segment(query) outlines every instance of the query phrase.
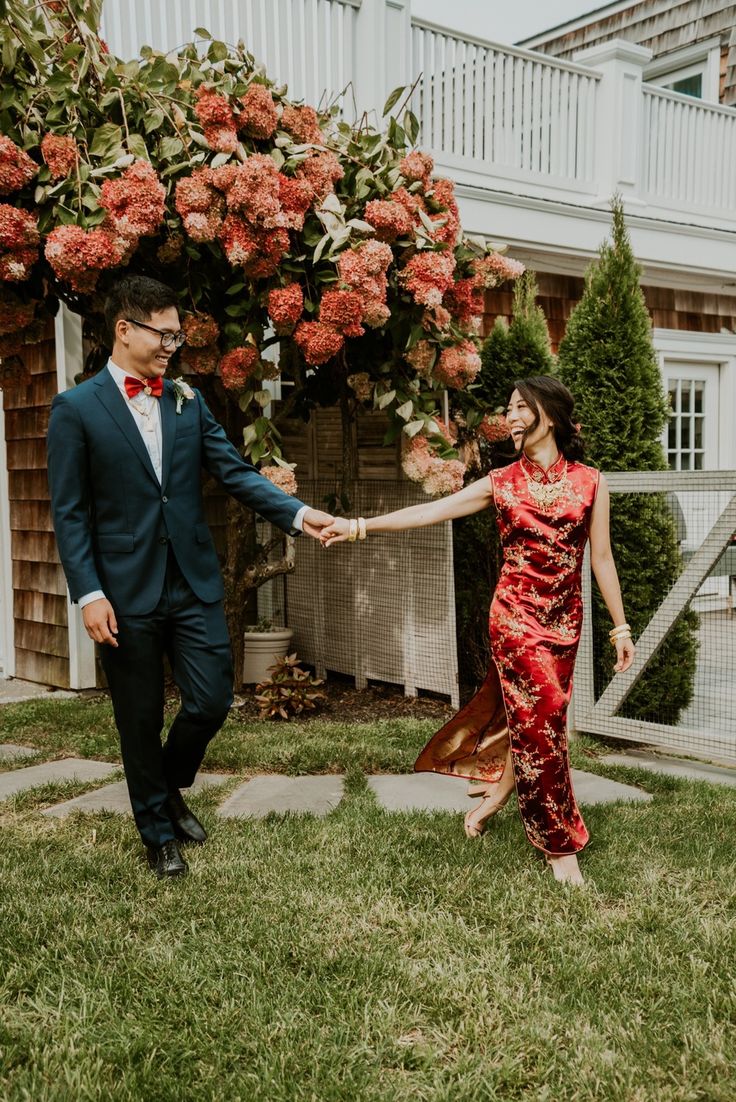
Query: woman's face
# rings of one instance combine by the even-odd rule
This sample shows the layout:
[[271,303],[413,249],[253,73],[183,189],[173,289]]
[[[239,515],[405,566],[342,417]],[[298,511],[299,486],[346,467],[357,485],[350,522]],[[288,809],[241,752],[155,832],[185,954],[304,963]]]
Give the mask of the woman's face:
[[[507,407],[506,415],[515,447],[519,450],[523,433],[535,422],[535,413],[527,403],[518,390],[514,389]],[[553,431],[553,424],[540,403],[539,408],[539,424],[527,437],[525,443],[526,447],[537,445],[545,440]]]

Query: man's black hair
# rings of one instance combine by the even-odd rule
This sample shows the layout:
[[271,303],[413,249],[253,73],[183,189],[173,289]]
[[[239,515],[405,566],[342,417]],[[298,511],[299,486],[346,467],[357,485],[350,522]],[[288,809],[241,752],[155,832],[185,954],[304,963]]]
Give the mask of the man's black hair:
[[135,321],[148,322],[152,314],[178,305],[178,297],[174,290],[161,282],[142,275],[128,275],[119,280],[110,290],[105,300],[104,311],[106,327],[111,349],[115,339],[115,324],[122,318],[127,318]]

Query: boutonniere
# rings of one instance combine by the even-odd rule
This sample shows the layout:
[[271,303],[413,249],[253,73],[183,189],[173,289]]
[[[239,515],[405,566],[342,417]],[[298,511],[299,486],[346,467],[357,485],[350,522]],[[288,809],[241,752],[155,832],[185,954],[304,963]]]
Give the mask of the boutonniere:
[[176,399],[176,414],[181,414],[183,401],[194,399],[195,395],[191,387],[180,377],[172,380],[172,384]]

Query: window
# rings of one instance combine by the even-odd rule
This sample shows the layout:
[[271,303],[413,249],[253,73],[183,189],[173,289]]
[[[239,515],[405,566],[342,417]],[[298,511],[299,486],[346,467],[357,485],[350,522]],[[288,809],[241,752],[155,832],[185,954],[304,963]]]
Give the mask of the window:
[[721,46],[719,38],[715,38],[654,58],[645,68],[644,79],[650,83],[677,93],[712,102],[719,103],[720,65]]
[[672,83],[662,85],[672,91],[702,99],[703,76],[702,72],[676,80]]

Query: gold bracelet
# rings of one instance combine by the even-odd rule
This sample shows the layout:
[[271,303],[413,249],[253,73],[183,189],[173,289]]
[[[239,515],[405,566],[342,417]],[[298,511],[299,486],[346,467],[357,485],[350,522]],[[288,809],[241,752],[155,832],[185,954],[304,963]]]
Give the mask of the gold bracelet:
[[621,640],[631,640],[632,636],[630,632],[625,632],[627,633],[622,633],[614,637],[610,638],[611,645],[615,647],[617,642]]
[[348,542],[355,542],[357,538],[358,530],[358,522],[354,519],[349,519],[349,525]]
[[358,524],[358,539],[362,541],[367,538],[367,534],[366,521],[364,517],[359,517],[357,522]]
[[623,623],[623,624],[616,626],[609,631],[609,638],[614,637],[618,633],[626,631],[630,632],[631,628],[628,623]]

